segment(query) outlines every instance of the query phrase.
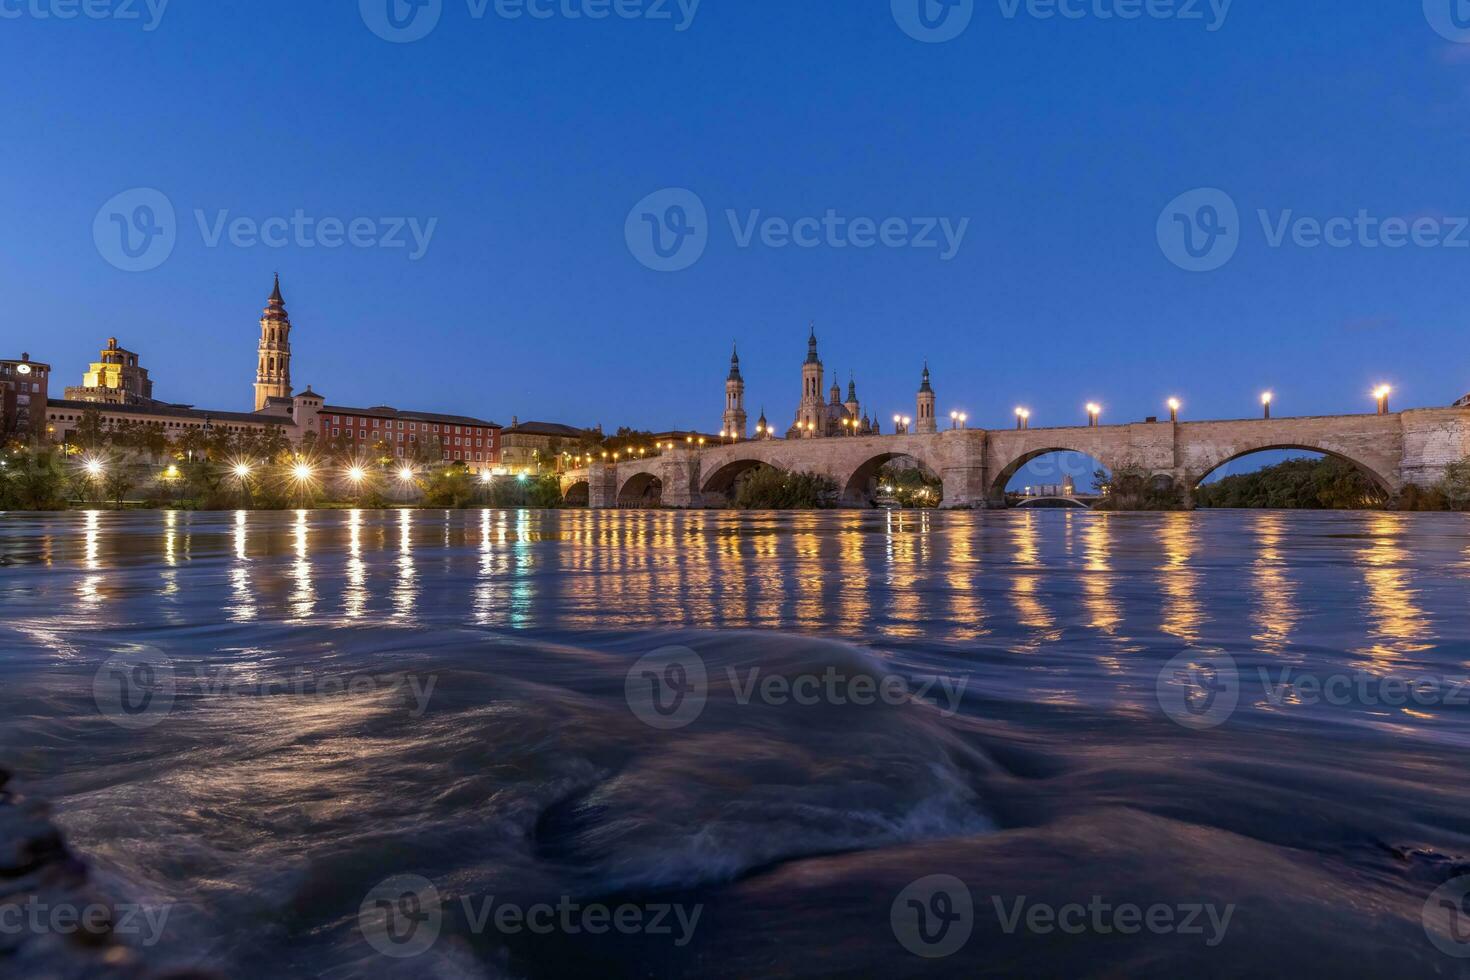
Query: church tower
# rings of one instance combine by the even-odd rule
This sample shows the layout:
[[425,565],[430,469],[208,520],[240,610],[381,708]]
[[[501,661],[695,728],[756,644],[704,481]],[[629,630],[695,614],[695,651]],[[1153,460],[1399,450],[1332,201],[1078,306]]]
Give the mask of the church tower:
[[808,342],[808,353],[802,369],[803,389],[794,429],[797,437],[802,438],[820,437],[826,434],[826,413],[821,390],[825,372],[823,364],[818,355],[817,340],[813,321]]
[[935,415],[936,396],[931,384],[930,372],[926,361],[923,372],[921,384],[917,397],[917,414],[915,422],[914,431],[921,434],[931,434],[937,432],[937,423]]
[[277,274],[273,291],[260,321],[261,335],[258,351],[258,364],[255,391],[255,410],[259,411],[266,407],[270,398],[291,398],[290,361],[291,353],[289,336],[291,325],[283,300]]
[[844,405],[849,418],[855,422],[858,420],[860,413],[860,404],[857,397],[855,387],[855,379],[850,376],[846,402]]
[[722,426],[722,431],[728,432],[734,439],[743,440],[747,437],[747,416],[743,406],[745,387],[739,364],[738,349],[732,348],[729,373],[726,382],[726,398]]

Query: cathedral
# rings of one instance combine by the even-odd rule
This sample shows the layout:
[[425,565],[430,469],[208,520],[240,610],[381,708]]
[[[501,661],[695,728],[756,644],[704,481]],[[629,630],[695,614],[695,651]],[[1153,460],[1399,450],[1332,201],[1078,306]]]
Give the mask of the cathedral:
[[[821,389],[825,379],[825,368],[818,354],[814,323],[809,334],[807,355],[802,367],[802,391],[795,418],[784,436],[789,439],[881,434],[878,422],[864,413],[857,397],[855,381],[850,378],[845,400],[835,374],[825,400]],[[727,377],[725,409],[722,421],[722,435],[734,439],[747,438],[747,418],[744,407],[744,381],[740,371],[738,351],[732,351],[730,371]],[[756,426],[755,439],[775,438],[775,430],[767,421],[763,410]]]

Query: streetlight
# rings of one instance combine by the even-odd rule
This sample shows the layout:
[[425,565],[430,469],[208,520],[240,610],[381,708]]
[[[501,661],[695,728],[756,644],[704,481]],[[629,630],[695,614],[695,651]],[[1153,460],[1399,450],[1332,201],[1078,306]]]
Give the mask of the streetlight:
[[96,478],[102,476],[104,472],[104,466],[100,461],[94,460],[89,460],[84,464],[84,468],[90,478]]
[[1178,398],[1170,398],[1167,403],[1170,413],[1171,422],[1177,422],[1180,409],[1183,405]]
[[959,416],[959,411],[951,411],[950,415],[951,423],[951,428],[954,429],[958,428]]
[[366,477],[366,472],[361,466],[351,466],[348,471],[348,476],[351,481],[356,484],[360,484]]
[[1374,390],[1373,394],[1376,401],[1379,415],[1385,415],[1389,414],[1389,397],[1392,391],[1391,387],[1387,385],[1381,385]]
[[902,419],[902,423],[904,434],[907,434],[912,421],[911,417],[903,416]]
[[1089,421],[1089,427],[1097,427],[1100,422],[1101,406],[1096,403],[1088,403],[1086,409]]
[[968,414],[964,412],[960,412],[958,417],[959,427],[962,431],[967,428]]
[[1029,425],[1030,411],[1023,407],[1016,407],[1015,412],[1017,420],[1017,428],[1021,430],[1028,429]]
[[1263,417],[1268,420],[1272,417],[1271,412],[1271,408],[1274,398],[1274,394],[1268,391],[1261,394],[1261,401],[1263,408]]
[[398,471],[398,477],[401,483],[402,495],[402,502],[406,504],[407,500],[408,489],[414,479],[414,472],[412,468],[405,466]]

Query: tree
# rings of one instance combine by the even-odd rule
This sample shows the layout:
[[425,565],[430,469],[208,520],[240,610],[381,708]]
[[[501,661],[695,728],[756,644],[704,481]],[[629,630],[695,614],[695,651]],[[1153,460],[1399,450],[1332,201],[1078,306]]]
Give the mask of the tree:
[[103,482],[103,489],[106,499],[112,501],[116,509],[122,509],[127,495],[133,489],[134,483],[132,471],[125,465],[120,464],[109,468]]
[[1196,503],[1202,507],[1298,509],[1361,509],[1382,506],[1387,503],[1386,495],[1373,481],[1352,464],[1340,459],[1291,459],[1253,473],[1231,476],[1200,487],[1196,492]]
[[1186,509],[1185,495],[1182,489],[1168,476],[1154,474],[1144,467],[1122,466],[1110,478],[1106,471],[1098,470],[1094,477],[1096,484],[1104,489],[1102,499],[1095,505],[1095,509],[1106,511],[1170,511]]
[[72,437],[72,443],[87,450],[94,450],[103,446],[107,437],[107,430],[97,409],[89,407],[83,411]]
[[823,476],[809,473],[791,473],[763,465],[745,475],[738,483],[734,504],[741,509],[783,510],[831,508],[837,504],[838,489],[835,482]]
[[424,503],[431,506],[459,509],[469,505],[475,501],[475,490],[470,473],[461,462],[431,472],[423,482]]
[[889,463],[881,469],[878,476],[880,491],[886,487],[899,506],[905,508],[935,508],[942,502],[943,489],[942,480],[930,477],[918,466],[896,466]]

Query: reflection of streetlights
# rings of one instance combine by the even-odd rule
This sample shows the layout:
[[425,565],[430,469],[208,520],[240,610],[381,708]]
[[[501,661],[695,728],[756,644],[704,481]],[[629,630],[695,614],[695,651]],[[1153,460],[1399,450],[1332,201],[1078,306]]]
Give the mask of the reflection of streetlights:
[[1170,410],[1170,414],[1171,422],[1177,422],[1180,409],[1182,406],[1179,398],[1170,398],[1167,403]]
[[1263,408],[1263,417],[1268,420],[1272,418],[1271,409],[1274,398],[1274,394],[1268,391],[1261,394],[1261,401]]
[[1387,385],[1381,385],[1374,390],[1373,394],[1376,401],[1379,415],[1385,415],[1389,414],[1389,397],[1392,391],[1391,387]]

